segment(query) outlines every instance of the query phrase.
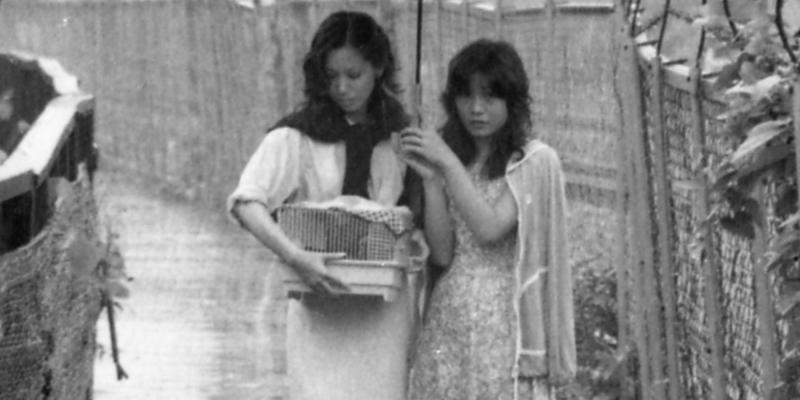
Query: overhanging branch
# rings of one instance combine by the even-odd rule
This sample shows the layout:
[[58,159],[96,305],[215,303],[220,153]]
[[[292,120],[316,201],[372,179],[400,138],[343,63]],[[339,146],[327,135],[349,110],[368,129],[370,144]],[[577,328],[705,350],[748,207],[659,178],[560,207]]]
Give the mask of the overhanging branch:
[[781,40],[783,46],[789,56],[790,59],[794,68],[798,68],[798,60],[797,56],[792,49],[789,43],[788,39],[783,22],[782,13],[783,4],[783,0],[776,0],[775,20],[774,21],[779,33]]

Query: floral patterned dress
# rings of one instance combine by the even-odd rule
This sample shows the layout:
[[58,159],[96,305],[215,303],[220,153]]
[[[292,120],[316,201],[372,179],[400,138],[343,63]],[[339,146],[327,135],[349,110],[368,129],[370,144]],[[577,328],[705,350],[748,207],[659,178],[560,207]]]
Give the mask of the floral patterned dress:
[[[456,238],[454,258],[450,267],[438,281],[431,297],[423,328],[418,340],[411,376],[410,400],[513,400],[515,385],[512,372],[514,363],[516,323],[513,305],[514,282],[513,273],[516,244],[516,230],[500,241],[486,246],[477,243],[462,217],[451,202],[448,207],[453,220]],[[490,204],[495,203],[508,186],[505,178],[489,180],[471,169],[472,179]],[[519,399],[549,399],[544,381],[519,381]]]

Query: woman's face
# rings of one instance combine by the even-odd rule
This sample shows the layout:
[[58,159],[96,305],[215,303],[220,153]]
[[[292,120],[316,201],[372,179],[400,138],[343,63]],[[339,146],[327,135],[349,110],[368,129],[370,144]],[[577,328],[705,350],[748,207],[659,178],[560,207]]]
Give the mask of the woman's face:
[[506,101],[490,92],[486,79],[480,74],[475,74],[470,78],[468,94],[462,95],[455,98],[456,107],[459,115],[460,121],[476,141],[485,138],[489,138],[504,126],[508,118],[508,111]]
[[326,64],[326,73],[330,83],[329,92],[330,96],[337,105],[342,108],[349,119],[354,122],[363,122],[366,116],[367,105],[380,72],[369,62],[350,46],[333,50],[327,57]]

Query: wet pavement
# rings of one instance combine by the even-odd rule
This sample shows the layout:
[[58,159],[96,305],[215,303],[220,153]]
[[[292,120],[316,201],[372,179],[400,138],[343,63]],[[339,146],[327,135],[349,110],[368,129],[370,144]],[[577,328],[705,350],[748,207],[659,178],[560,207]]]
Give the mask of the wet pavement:
[[95,190],[101,219],[110,222],[120,236],[119,244],[126,262],[127,273],[135,279],[127,284],[132,294],[121,301],[123,309],[115,315],[121,363],[130,379],[118,381],[110,353],[109,325],[104,313],[98,322],[98,343],[103,354],[95,363],[94,399],[99,400],[145,399],[149,400],[258,399],[280,400],[286,398],[284,336],[285,306],[272,273],[274,264],[273,257],[249,235],[224,217],[223,210],[209,210],[159,194],[118,175],[112,176],[100,173]]

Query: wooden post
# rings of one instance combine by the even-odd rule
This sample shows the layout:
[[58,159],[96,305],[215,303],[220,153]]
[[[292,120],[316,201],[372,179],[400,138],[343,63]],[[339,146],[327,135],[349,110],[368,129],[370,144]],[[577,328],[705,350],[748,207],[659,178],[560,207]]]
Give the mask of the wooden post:
[[[775,332],[776,328],[775,313],[773,302],[771,280],[766,267],[768,261],[767,252],[769,234],[768,221],[763,213],[756,228],[752,251],[754,274],[754,283],[756,294],[756,311],[758,318],[759,339],[760,343],[759,351],[761,358],[761,375],[764,392],[760,396],[765,399],[770,399],[778,381],[777,376],[777,361]],[[766,188],[763,183],[758,183],[755,189],[755,200],[760,204],[765,204]],[[794,101],[798,99],[797,93],[794,92]],[[796,103],[794,107],[795,112],[798,106]]]
[[405,11],[406,19],[404,36],[406,44],[405,60],[407,60],[407,75],[409,84],[406,86],[411,88],[411,97],[409,100],[409,107],[412,124],[417,126],[421,125],[422,115],[420,100],[421,100],[421,87],[416,81],[416,65],[415,61],[417,56],[416,51],[418,51],[416,44],[417,22],[416,14],[417,16],[416,0],[411,0],[407,2],[407,6]]
[[[469,25],[469,21],[470,7],[468,1],[463,0],[461,10],[461,19],[462,29],[463,35],[466,39],[465,43],[468,42],[471,40]],[[460,43],[456,47],[460,48],[464,43]]]
[[[313,36],[313,34],[319,26],[320,22],[319,9],[319,0],[311,0],[309,7],[310,7],[310,20],[312,27],[309,31],[311,32],[308,34]],[[309,38],[308,43],[312,42]]]
[[[657,233],[659,269],[663,271],[665,264],[670,263],[671,257],[671,250],[669,246],[669,220],[668,197],[670,193],[670,188],[667,180],[664,133],[663,86],[663,69],[659,55],[649,64],[652,71],[651,90],[650,94],[649,105],[652,121],[653,152],[650,154],[653,165],[653,173],[652,192],[647,191],[654,197],[652,206],[655,206],[655,213]],[[655,276],[656,267],[654,263],[650,268],[645,268],[644,272],[647,286],[649,293],[648,300],[650,345],[652,349],[650,356],[653,379],[653,395],[655,399],[665,399],[664,376],[664,365],[661,341],[663,331],[661,321],[661,310]],[[666,292],[660,294],[666,297]],[[644,143],[647,147],[647,138]]]
[[[447,62],[442,42],[442,39],[444,32],[442,25],[443,0],[435,0],[435,4],[433,6],[434,16],[433,20],[435,25],[434,31],[434,55],[435,59],[434,73],[435,81],[433,87],[435,94],[431,98],[436,99],[439,93],[443,93],[447,72]],[[437,125],[439,121],[435,119],[431,121],[431,122]]]
[[[391,8],[391,0],[376,0],[376,11],[377,21],[382,27],[386,27],[388,22],[387,17],[388,10]],[[316,2],[317,0],[313,0]]]
[[[721,279],[720,274],[721,268],[715,236],[715,228],[707,223],[703,230],[705,250],[705,257],[701,266],[704,273],[704,298],[708,315],[707,324],[711,355],[711,394],[713,400],[721,400],[726,398],[725,392],[726,380],[723,343],[722,308],[719,291],[721,287]],[[696,65],[692,70],[692,110],[693,122],[691,133],[693,175],[699,186],[696,196],[694,208],[696,220],[701,222],[707,220],[710,210],[710,202],[709,185],[704,170],[708,161],[705,155],[705,120],[702,107],[702,73]]]
[[[797,178],[798,178],[797,182],[800,182],[800,78],[796,78],[793,84],[793,117],[795,154]],[[798,196],[798,205],[800,208],[800,196]]]
[[494,14],[494,26],[496,39],[503,39],[503,0],[496,0],[496,6]]
[[645,310],[643,303],[643,286],[641,282],[641,273],[643,268],[651,268],[653,263],[654,245],[651,239],[652,225],[649,212],[649,189],[644,137],[645,130],[644,121],[644,112],[639,64],[636,46],[629,32],[629,28],[623,10],[618,8],[616,40],[617,44],[616,71],[614,78],[614,88],[620,111],[621,141],[627,146],[620,150],[626,153],[623,157],[627,163],[624,167],[631,179],[631,221],[629,269],[632,283],[633,326],[631,330],[638,350],[639,370],[639,381],[642,398],[649,398],[650,386],[649,361],[647,344]]
[[[614,247],[614,265],[616,265],[617,303],[617,323],[618,327],[617,348],[617,357],[626,360],[631,353],[629,320],[630,306],[629,288],[632,272],[635,267],[631,255],[635,251],[629,239],[633,237],[629,228],[629,216],[632,210],[629,200],[632,196],[633,177],[631,176],[628,129],[621,129],[617,134],[616,146],[617,150],[617,189],[615,200],[617,243]],[[622,110],[623,106],[621,99],[623,95],[619,92],[615,76],[614,88],[616,97],[619,101],[619,126],[626,128],[626,114],[629,120],[637,111],[641,113],[641,104],[634,105],[632,110]],[[620,400],[633,400],[626,395],[630,392],[628,385],[628,377],[630,373],[627,362],[623,362],[621,366],[622,372]],[[619,38],[615,40],[615,47],[620,47],[621,42]],[[618,52],[618,63],[622,52]],[[644,116],[638,115],[639,120]]]
[[286,108],[280,113],[284,114],[287,113],[295,106],[298,93],[295,83],[295,72],[297,69],[297,57],[295,57],[294,35],[293,30],[294,24],[288,20],[290,14],[284,12],[286,6],[290,0],[276,0],[273,6],[274,12],[274,18],[273,23],[277,24],[280,37],[276,40],[279,44],[281,48],[282,58],[282,66],[283,80],[286,86]]
[[544,46],[545,52],[544,57],[540,52],[539,56],[541,61],[546,61],[553,67],[544,72],[544,87],[546,95],[551,100],[541,102],[545,109],[543,121],[539,125],[543,131],[559,131],[558,122],[561,111],[559,105],[562,100],[558,97],[563,95],[558,83],[559,70],[564,66],[560,64],[562,60],[556,26],[556,7],[555,0],[545,0],[545,6],[547,29],[547,34]]
[[[658,230],[659,266],[665,323],[667,327],[664,331],[667,355],[667,369],[669,380],[669,391],[671,400],[682,400],[674,388],[679,385],[677,345],[675,335],[675,317],[676,309],[672,246],[673,241],[671,228],[673,224],[671,216],[669,200],[671,192],[667,170],[668,154],[667,133],[664,124],[664,83],[663,74],[664,70],[659,55],[654,59],[653,66],[654,70],[651,97],[651,104],[653,108],[654,129],[653,134],[655,145],[653,159],[655,170],[655,201]],[[657,382],[663,381],[663,361],[660,354],[656,354],[653,358],[656,363],[655,378]],[[658,304],[654,304],[652,309],[657,318],[657,323],[654,328],[659,334],[659,340],[661,331],[660,314]]]

